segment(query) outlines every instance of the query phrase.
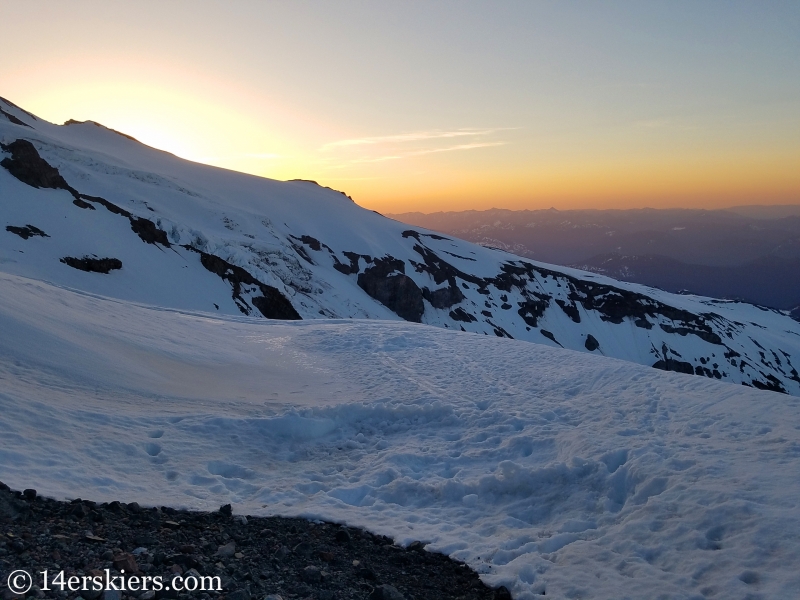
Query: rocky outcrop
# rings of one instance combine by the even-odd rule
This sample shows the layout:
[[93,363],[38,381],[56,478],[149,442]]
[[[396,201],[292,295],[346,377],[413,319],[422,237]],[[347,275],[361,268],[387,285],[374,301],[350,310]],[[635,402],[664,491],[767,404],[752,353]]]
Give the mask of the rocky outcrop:
[[600,345],[596,338],[592,334],[587,334],[587,336],[584,345],[587,350],[591,352],[598,349]]
[[43,231],[32,225],[29,224],[24,227],[8,226],[4,229],[9,232],[14,234],[26,240],[32,237],[51,237]]
[[209,271],[231,284],[232,288],[234,301],[244,315],[249,315],[253,312],[244,295],[249,294],[251,303],[265,318],[283,320],[301,320],[300,316],[289,301],[278,289],[260,282],[247,271],[220,258],[189,246],[183,246],[189,250],[199,253],[201,257],[201,264]]
[[652,366],[657,369],[688,374],[695,374],[695,371],[691,363],[670,358],[666,358],[656,362]]
[[459,303],[464,300],[464,296],[453,279],[448,286],[432,291],[427,288],[422,288],[423,296],[434,308],[441,309],[445,309]]
[[520,303],[520,308],[518,309],[518,313],[529,327],[537,327],[538,323],[538,319],[542,317],[549,304],[549,299],[530,299]]
[[454,310],[450,311],[449,317],[455,321],[465,322],[463,323],[477,322],[477,318],[470,313],[466,311],[463,308],[459,307]]
[[30,128],[31,126],[21,120],[12,114],[0,108],[0,113],[5,117],[12,123]]
[[1,149],[11,153],[11,157],[5,157],[0,163],[6,169],[16,178],[26,184],[36,188],[57,189],[63,189],[69,191],[74,197],[78,198],[78,192],[68,185],[57,169],[53,167],[44,160],[30,141],[23,139],[18,139],[6,145],[0,144]]
[[557,340],[552,332],[549,331],[544,329],[540,329],[540,333],[545,337],[549,339],[560,346],[563,347]]
[[[96,574],[107,568],[115,581],[120,582],[122,570],[127,576],[143,573],[170,583],[177,574],[187,577],[205,577],[213,597],[228,600],[270,600],[308,597],[318,600],[384,598],[455,600],[511,600],[507,588],[490,589],[465,564],[426,549],[424,543],[416,541],[404,548],[394,544],[392,539],[363,530],[317,520],[232,514],[230,504],[213,511],[195,512],[165,506],[155,507],[116,500],[100,502],[77,498],[67,502],[45,498],[32,489],[14,492],[0,482],[0,562],[4,569],[1,597],[21,600],[25,596],[12,594],[6,585],[7,565],[36,574],[48,569],[52,574],[64,569]],[[163,589],[155,596],[151,586],[144,598],[179,599],[179,595]],[[37,592],[42,598],[68,597],[55,583],[48,594]],[[89,587],[91,598],[120,598],[120,592],[93,593]],[[197,592],[197,599],[209,594]],[[184,600],[194,594],[180,594]]]
[[[334,268],[341,273],[347,275],[359,273],[359,260],[361,255],[351,252],[346,251],[342,254],[349,260],[349,264],[346,264],[339,261],[335,254],[333,255],[334,263]],[[365,257],[368,261],[371,257]]]
[[154,244],[158,243],[167,248],[171,247],[165,232],[157,227],[152,221],[142,218],[130,216],[131,229],[145,242],[150,244]]
[[423,295],[422,291],[412,279],[405,274],[405,263],[400,260],[388,257],[374,259],[374,264],[358,276],[357,283],[369,296],[380,302],[405,320],[420,323],[424,310]]
[[63,123],[63,126],[80,125],[84,125],[86,124],[94,126],[110,132],[134,142],[141,143],[137,139],[129,135],[116,130],[112,129],[94,121],[89,120],[87,121],[79,121],[72,119],[70,119]]
[[63,257],[59,261],[71,267],[82,271],[89,272],[107,274],[114,270],[118,270],[122,268],[122,263],[119,259],[113,258],[100,258],[85,256],[81,258],[71,257]]
[[91,203],[99,204],[114,214],[128,218],[132,229],[144,242],[152,244],[158,243],[166,247],[171,247],[165,232],[161,230],[150,220],[134,216],[130,212],[103,198],[80,193],[68,184],[58,170],[43,159],[30,141],[21,138],[7,145],[0,144],[3,150],[12,154],[11,158],[6,157],[0,163],[5,168],[20,181],[35,188],[63,189],[69,191],[74,197],[73,203],[80,208],[89,209],[94,209]]

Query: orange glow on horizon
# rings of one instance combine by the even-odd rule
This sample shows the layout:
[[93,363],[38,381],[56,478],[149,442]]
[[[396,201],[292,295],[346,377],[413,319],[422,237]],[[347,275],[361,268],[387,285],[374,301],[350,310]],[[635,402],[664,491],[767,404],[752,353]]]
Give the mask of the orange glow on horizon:
[[689,154],[669,137],[655,138],[649,130],[631,128],[616,140],[582,140],[575,133],[538,140],[518,128],[493,127],[394,132],[385,136],[364,136],[314,117],[220,77],[182,71],[175,64],[153,69],[151,61],[143,59],[125,61],[88,58],[83,63],[49,63],[36,73],[18,72],[15,86],[20,92],[10,100],[50,121],[93,120],[186,159],[274,179],[310,179],[350,194],[359,205],[385,213],[496,209],[671,207],[718,208],[740,204],[800,204],[800,144],[778,140],[774,145],[726,146],[726,140],[711,139]]
[[669,3],[601,4],[576,7],[569,3],[456,3],[446,8],[435,3],[149,2],[140,3],[49,2],[32,11],[28,3],[6,3],[5,45],[16,50],[0,66],[1,95],[48,121],[92,120],[189,160],[279,180],[303,178],[344,191],[362,206],[386,213],[475,209],[686,207],[712,208],[743,204],[800,204],[800,79],[798,69],[797,2],[722,11],[696,2],[677,12]]

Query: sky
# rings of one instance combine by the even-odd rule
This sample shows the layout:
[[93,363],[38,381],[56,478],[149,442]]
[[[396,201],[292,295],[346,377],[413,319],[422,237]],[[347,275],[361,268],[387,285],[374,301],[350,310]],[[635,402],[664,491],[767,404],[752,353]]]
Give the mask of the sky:
[[385,213],[476,209],[721,207],[745,204],[800,204],[800,1],[519,1],[271,2],[263,0],[53,1],[3,2],[3,59],[0,63],[0,95],[50,121],[93,120],[187,159],[276,179],[308,178],[350,194],[358,204]]

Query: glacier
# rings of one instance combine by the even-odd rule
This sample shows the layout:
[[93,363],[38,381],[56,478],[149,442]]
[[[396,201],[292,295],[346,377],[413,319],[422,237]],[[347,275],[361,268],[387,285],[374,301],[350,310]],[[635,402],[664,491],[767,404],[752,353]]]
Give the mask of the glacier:
[[673,294],[572,269],[544,264],[409,226],[360,207],[344,194],[307,181],[280,182],[200,165],[154,149],[90,121],[54,126],[0,99],[0,203],[5,231],[0,231],[0,270],[118,298],[177,308],[282,318],[357,318],[414,321],[445,328],[535,342],[794,395],[800,395],[800,324],[782,312],[744,303]]

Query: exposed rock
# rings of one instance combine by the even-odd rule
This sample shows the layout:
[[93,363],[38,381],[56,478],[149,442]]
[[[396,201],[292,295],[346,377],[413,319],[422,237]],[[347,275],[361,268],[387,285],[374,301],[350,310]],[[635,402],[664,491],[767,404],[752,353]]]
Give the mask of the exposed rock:
[[151,244],[160,244],[165,247],[169,248],[170,244],[167,238],[166,232],[160,229],[150,220],[142,218],[130,216],[131,229],[145,242]]
[[80,198],[77,198],[73,200],[73,204],[78,207],[83,209],[96,210],[94,206]]
[[[0,483],[0,546],[7,551],[0,561],[33,573],[64,570],[66,575],[102,575],[107,567],[114,576],[135,574],[135,569],[169,583],[174,576],[218,578],[221,588],[209,596],[229,600],[277,600],[281,598],[315,598],[319,600],[358,598],[435,598],[439,600],[492,600],[498,593],[484,585],[475,572],[440,554],[422,551],[417,543],[406,549],[394,545],[390,539],[357,529],[346,529],[334,524],[276,517],[250,517],[247,527],[219,511],[200,513],[163,507],[159,509],[115,502],[98,504],[77,498],[73,503],[59,502],[38,496],[26,502]],[[206,598],[202,592],[188,594],[162,590],[156,596],[123,592],[126,598],[144,600]],[[94,533],[89,540],[86,522],[76,521],[70,512],[78,505],[91,509]],[[225,541],[244,550],[226,558],[218,554],[213,540]],[[43,597],[96,600],[102,597],[99,592],[59,595],[55,589]],[[160,514],[167,514],[182,526],[178,530],[157,525]],[[311,545],[313,552],[302,556],[285,548],[302,542]],[[185,532],[195,544],[179,543]],[[20,507],[10,512],[2,509],[11,505]],[[146,548],[138,545],[146,539]],[[183,554],[173,554],[178,547]],[[104,598],[114,596],[106,591]]]
[[500,586],[500,587],[496,589],[492,600],[512,600],[512,597],[508,589],[504,586]]
[[59,261],[81,271],[107,274],[112,270],[117,270],[122,268],[122,263],[119,259],[113,258],[95,258],[84,256],[83,258],[69,257],[63,257]]
[[332,253],[333,251],[326,244],[322,243],[317,239],[311,236],[307,235],[303,235],[299,237],[292,235],[288,236],[299,241],[307,246],[313,250],[318,252],[322,250],[323,246],[327,250]]
[[388,256],[374,259],[374,266],[368,268],[358,276],[357,283],[368,295],[385,305],[403,319],[414,322],[421,322],[421,318],[424,311],[423,295],[421,290],[413,280],[405,274],[405,262]]
[[302,541],[294,547],[292,551],[296,554],[302,556],[307,556],[309,555],[314,551],[310,543],[306,541]]
[[413,237],[419,241],[422,236],[431,238],[437,240],[449,240],[450,238],[435,234],[426,234],[418,232],[414,230],[406,230],[401,233],[403,238]]
[[488,281],[461,271],[439,256],[433,251],[421,244],[415,244],[413,250],[419,254],[423,260],[422,263],[411,261],[416,271],[421,273],[425,272],[431,275],[437,285],[447,281],[454,281],[457,279],[475,284],[480,288],[485,288]]
[[30,141],[23,139],[18,139],[8,145],[0,144],[3,150],[12,154],[11,158],[7,157],[0,161],[0,165],[7,169],[16,178],[26,184],[36,188],[61,189],[69,191],[74,197],[78,198],[78,193],[68,185],[57,169],[53,167],[43,159]]
[[[28,507],[26,503],[16,498],[12,494],[6,493],[0,493],[0,522],[5,521],[15,521],[28,511]],[[3,491],[8,492],[7,488]]]
[[321,251],[321,244],[317,239],[307,235],[303,235],[300,240],[307,245],[313,250],[317,251]]
[[423,296],[434,308],[441,309],[448,308],[459,303],[464,299],[464,295],[458,287],[453,279],[447,287],[442,288],[432,291],[427,288],[422,288]]
[[[292,243],[291,245],[300,257],[307,262],[312,265],[316,264],[306,251],[303,246],[295,243]],[[293,235],[289,237],[294,237]]]
[[544,329],[540,329],[541,334],[545,337],[549,339],[560,346],[563,347],[556,339],[553,333],[549,331]]
[[242,295],[244,291],[243,286],[252,286],[261,292],[261,296],[252,296],[251,301],[254,307],[260,311],[263,316],[270,319],[289,320],[301,320],[300,316],[288,300],[274,287],[264,284],[257,280],[245,270],[218,257],[196,249],[190,246],[184,246],[184,248],[199,253],[201,257],[201,264],[208,270],[230,283],[233,288],[233,297],[243,314],[249,314],[249,305]]
[[80,121],[69,119],[62,125],[67,126],[85,124],[89,124],[105,130],[135,142],[140,143],[137,139],[131,136],[105,126],[101,124],[94,121],[89,120],[85,121]]
[[658,361],[652,365],[654,368],[666,371],[670,371],[689,374],[695,374],[695,370],[691,363],[670,358],[666,358]]
[[780,381],[773,374],[767,374],[765,377],[766,381],[753,380],[752,385],[758,389],[783,393],[787,393],[786,389]]
[[527,325],[534,327],[538,327],[538,319],[542,317],[549,304],[549,299],[529,299],[521,303],[518,312]]
[[688,334],[693,334],[712,344],[722,345],[722,340],[717,334],[704,328],[676,327],[661,323],[659,328],[668,333],[677,333],[678,335],[685,336]]
[[228,594],[227,599],[230,600],[251,600],[251,596],[250,592],[245,589],[240,589],[242,590],[237,590]]
[[346,529],[338,529],[336,532],[334,537],[336,542],[340,544],[349,544],[351,540],[351,536]]
[[114,214],[120,215],[130,219],[133,216],[130,212],[116,205],[101,197],[83,194],[79,194],[79,199],[90,201],[101,205]]
[[320,568],[313,565],[309,565],[304,568],[302,572],[302,578],[304,582],[311,583],[317,583],[321,581],[322,577]]
[[115,556],[113,559],[114,568],[121,572],[123,571],[130,574],[135,574],[140,572],[136,559],[131,553],[123,553]]
[[34,114],[24,109],[12,102],[5,98],[1,97],[0,96],[0,100],[7,105],[14,108],[18,110],[35,121],[39,120]]
[[295,178],[297,179],[287,180],[290,182],[309,183],[324,189],[327,189],[339,193],[347,198],[351,201],[353,201],[351,197],[343,191],[334,189],[327,186],[320,185],[317,181],[305,179],[301,179]]
[[20,125],[31,128],[31,126],[21,120],[12,114],[0,108],[0,113],[7,118],[10,122],[15,124]]
[[236,545],[233,541],[221,546],[217,549],[216,556],[227,558],[233,557],[236,552]]
[[373,589],[369,596],[369,600],[405,600],[405,597],[394,587],[385,583],[384,585],[380,585]]
[[334,268],[338,271],[346,275],[355,274],[359,272],[359,260],[361,255],[351,252],[346,251],[342,253],[350,262],[350,264],[345,264],[339,261],[335,254],[333,255],[334,261]]
[[570,302],[566,302],[560,299],[556,299],[556,304],[576,323],[580,323],[581,321],[580,315],[577,307],[575,303],[571,301]]
[[476,322],[477,318],[470,313],[466,312],[463,308],[459,307],[449,313],[450,318],[454,320],[467,323],[472,322]]
[[586,349],[591,352],[598,349],[600,345],[596,338],[592,334],[588,334],[584,344]]
[[23,227],[11,226],[6,226],[6,231],[13,233],[26,240],[33,236],[46,237],[51,237],[43,231],[32,225],[29,224]]

